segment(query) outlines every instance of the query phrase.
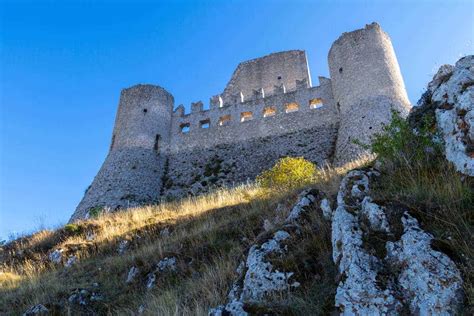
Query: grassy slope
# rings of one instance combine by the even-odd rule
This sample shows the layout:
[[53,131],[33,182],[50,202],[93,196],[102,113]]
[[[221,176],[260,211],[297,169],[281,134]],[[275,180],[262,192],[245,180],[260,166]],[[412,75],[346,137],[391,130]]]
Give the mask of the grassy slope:
[[[271,198],[263,195],[256,186],[247,186],[234,189],[224,189],[204,196],[102,216],[96,219],[80,222],[76,233],[70,230],[42,231],[24,238],[4,247],[0,277],[0,314],[20,314],[32,305],[65,301],[75,288],[98,290],[105,299],[80,310],[116,314],[134,314],[143,303],[147,306],[146,315],[206,315],[209,308],[224,303],[237,266],[252,244],[264,235],[263,222],[269,218],[278,229],[279,221],[275,220],[278,203],[283,211],[283,218],[296,199],[296,192],[283,192]],[[433,169],[405,169],[385,170],[375,188],[375,197],[382,200],[391,200],[403,204],[421,219],[422,226],[436,236],[436,247],[451,255],[461,268],[465,279],[468,304],[472,305],[473,255],[472,217],[473,193],[471,180],[463,179],[446,163]],[[306,227],[290,257],[276,265],[295,272],[303,285],[292,293],[282,293],[273,298],[276,313],[303,315],[328,314],[332,308],[336,284],[334,267],[331,260],[330,225],[317,217],[317,229]],[[315,185],[334,198],[341,177],[346,171],[366,162],[362,160],[340,169],[325,169]],[[178,272],[158,275],[154,289],[146,290],[146,276],[161,258],[173,256],[178,259]],[[64,248],[65,252],[79,256],[78,263],[69,268],[53,265],[45,258],[52,248]],[[125,284],[127,274],[131,266],[137,266],[140,271],[133,283]],[[129,240],[128,249],[123,255],[118,255],[117,248],[121,240]],[[65,305],[72,313],[78,312],[77,305]],[[86,240],[87,232],[94,232],[94,240]],[[170,233],[168,237],[159,235],[166,227]]]
[[[124,212],[104,215],[96,219],[79,222],[74,229],[61,229],[54,231],[42,231],[18,240],[4,247],[0,277],[0,313],[20,314],[32,305],[65,302],[75,288],[98,291],[105,299],[79,311],[120,314],[129,314],[137,311],[140,305],[145,304],[150,314],[174,315],[207,314],[208,309],[224,302],[235,275],[236,268],[252,244],[264,234],[263,221],[268,218],[277,229],[280,222],[275,220],[277,207],[284,212],[278,216],[282,221],[296,200],[297,192],[285,191],[273,196],[263,195],[260,189],[254,186],[246,186],[233,189],[223,189],[204,196],[139,208]],[[308,267],[299,269],[298,262],[305,262],[319,269],[294,293],[285,293],[275,298],[275,306],[286,305],[278,310],[295,314],[322,313],[327,306],[332,307],[335,285],[331,256],[330,231],[329,223],[318,220],[319,234],[307,228],[295,249],[294,258],[281,263],[282,267],[291,268],[301,277],[308,278]],[[151,290],[146,290],[146,276],[160,259],[171,256],[178,258],[178,273],[162,273],[157,277],[156,286]],[[325,169],[316,185],[332,197],[336,193],[340,176],[355,164],[342,169]],[[79,258],[77,263],[68,268],[50,263],[47,259],[49,251],[59,248],[65,249],[65,257],[74,254]],[[140,272],[133,283],[126,284],[127,273],[132,266],[138,267]],[[117,249],[121,240],[128,240],[128,250],[122,255],[118,254]],[[159,235],[166,227],[170,233],[168,237]],[[71,312],[77,312],[74,305],[65,303]],[[86,238],[89,233],[95,234],[91,241]]]

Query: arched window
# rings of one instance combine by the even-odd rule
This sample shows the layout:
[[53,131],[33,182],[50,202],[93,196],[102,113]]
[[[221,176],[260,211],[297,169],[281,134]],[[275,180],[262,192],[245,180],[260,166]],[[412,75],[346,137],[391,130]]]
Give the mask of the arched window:
[[299,110],[299,106],[298,104],[293,102],[294,103],[291,103],[287,104],[285,108],[285,112],[288,113],[295,112]]

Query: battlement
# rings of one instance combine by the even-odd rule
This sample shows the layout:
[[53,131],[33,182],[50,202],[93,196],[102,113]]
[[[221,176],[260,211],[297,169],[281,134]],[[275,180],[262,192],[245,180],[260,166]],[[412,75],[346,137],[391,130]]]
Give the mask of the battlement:
[[[201,101],[192,102],[190,108],[191,112],[186,113],[184,105],[182,103],[174,109],[173,116],[180,117],[188,116],[191,114],[202,112],[206,112],[210,110],[235,106],[243,105],[250,102],[261,100],[267,98],[300,90],[311,88],[308,83],[308,81],[305,77],[304,79],[295,81],[294,89],[290,90],[287,90],[284,84],[278,86],[274,86],[272,90],[264,90],[264,88],[253,90],[252,94],[246,96],[241,92],[235,95],[233,99],[228,99],[228,103],[224,104],[222,95],[216,95],[210,98],[209,103],[209,109],[204,110],[204,103]],[[320,81],[320,85],[325,85],[330,84],[330,79],[322,77],[319,77]]]

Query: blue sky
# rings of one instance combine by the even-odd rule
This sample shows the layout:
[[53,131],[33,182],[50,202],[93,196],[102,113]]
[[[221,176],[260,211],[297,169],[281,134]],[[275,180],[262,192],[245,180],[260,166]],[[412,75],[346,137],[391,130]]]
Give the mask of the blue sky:
[[454,63],[460,56],[474,53],[474,1],[185,1],[0,1],[0,238],[6,238],[9,234],[28,232],[43,226],[52,227],[66,222],[99,168],[107,153],[116,110],[121,89],[139,83],[151,83],[163,86],[175,96],[176,104],[183,103],[188,109],[191,102],[201,100],[207,105],[210,96],[221,92],[239,62],[277,51],[292,49],[306,49],[314,84],[318,75],[328,76],[327,53],[332,42],[343,32],[360,28],[373,21],[379,22],[392,38],[411,102],[415,103],[438,66],[444,63]]

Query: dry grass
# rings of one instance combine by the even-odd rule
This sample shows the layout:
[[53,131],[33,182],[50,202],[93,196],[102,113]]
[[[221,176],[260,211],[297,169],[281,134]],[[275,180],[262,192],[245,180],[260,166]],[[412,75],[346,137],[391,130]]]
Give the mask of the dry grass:
[[[98,218],[78,222],[71,226],[52,231],[43,231],[19,239],[3,247],[0,270],[0,314],[21,314],[30,306],[41,303],[54,311],[56,303],[60,303],[62,312],[66,310],[71,313],[128,314],[136,313],[140,305],[146,305],[146,313],[153,315],[205,315],[210,307],[224,303],[235,273],[236,267],[249,248],[259,237],[263,230],[263,220],[275,218],[275,210],[280,203],[287,212],[295,201],[297,191],[280,192],[271,196],[261,194],[261,189],[253,184],[230,189],[221,189],[206,195],[132,209],[128,211],[102,215]],[[289,297],[285,297],[285,301],[315,314],[321,313],[321,308],[309,304],[305,297],[311,297],[312,303],[323,297],[321,304],[332,299],[333,294],[330,290],[325,297],[313,289],[322,286],[331,290],[335,285],[333,276],[329,274],[320,276],[325,279],[312,279]],[[319,234],[308,232],[298,245],[306,255],[317,259],[327,271],[331,271],[329,227],[319,222]],[[338,169],[327,166],[320,169],[317,181],[314,185],[330,196],[336,194],[341,176],[354,166],[365,165],[369,159],[362,159],[352,164]],[[178,272],[158,276],[155,289],[147,290],[145,286],[147,275],[163,257],[175,256],[178,261]],[[73,290],[78,288],[99,292],[103,297],[102,301],[90,303],[87,308],[79,308],[67,303],[67,299]],[[77,263],[68,268],[50,263],[47,256],[53,249],[63,249],[64,257],[75,255],[78,259]],[[138,267],[140,272],[134,281],[129,284],[124,283],[131,266]],[[128,241],[126,253],[119,256],[117,249],[122,240]],[[308,261],[300,251],[298,260]],[[169,236],[160,235],[165,230],[169,230]]]
[[405,168],[403,166],[393,169],[384,170],[378,184],[375,188],[375,195],[377,199],[394,201],[406,206],[420,221],[423,228],[433,234],[435,238],[432,247],[449,255],[457,264],[463,275],[467,304],[466,310],[472,309],[474,305],[474,244],[474,183],[473,179],[457,173],[452,165],[441,158],[427,167],[421,164],[417,167]]

